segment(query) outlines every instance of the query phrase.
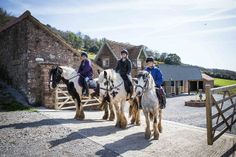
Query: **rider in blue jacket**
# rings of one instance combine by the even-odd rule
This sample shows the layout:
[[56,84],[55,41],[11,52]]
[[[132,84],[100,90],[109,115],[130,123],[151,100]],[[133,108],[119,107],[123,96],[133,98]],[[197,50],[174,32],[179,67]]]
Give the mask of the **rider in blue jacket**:
[[161,86],[163,83],[163,77],[161,71],[155,66],[154,65],[154,61],[153,57],[149,57],[146,59],[147,67],[144,69],[147,71],[151,74],[155,82],[156,88],[157,86],[156,90],[157,96],[158,97],[161,109],[165,108],[166,102],[165,92],[164,91],[162,87]]

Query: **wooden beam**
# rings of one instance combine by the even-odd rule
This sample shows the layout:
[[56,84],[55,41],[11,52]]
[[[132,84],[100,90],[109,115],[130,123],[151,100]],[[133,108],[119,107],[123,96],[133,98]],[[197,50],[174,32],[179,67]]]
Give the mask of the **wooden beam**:
[[211,93],[214,94],[218,93],[222,91],[228,91],[236,88],[236,84],[232,85],[226,86],[216,88],[212,88],[211,91]]

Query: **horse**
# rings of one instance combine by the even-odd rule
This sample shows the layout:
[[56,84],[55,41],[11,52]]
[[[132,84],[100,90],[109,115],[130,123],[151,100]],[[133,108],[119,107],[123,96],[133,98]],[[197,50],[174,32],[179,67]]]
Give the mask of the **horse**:
[[[49,72],[49,88],[51,89],[55,89],[60,82],[61,80],[66,84],[68,92],[72,97],[75,102],[76,109],[76,113],[74,118],[78,120],[83,120],[85,117],[83,109],[83,107],[81,104],[82,88],[79,84],[78,81],[80,76],[79,75],[76,70],[70,67],[64,66],[55,66],[57,67],[53,67]],[[101,107],[102,105],[105,110],[105,112],[103,118],[103,119],[107,119],[108,117],[108,109],[107,105],[109,105],[110,113],[109,121],[110,120],[114,120],[114,112],[112,107],[110,107],[112,105],[105,99],[100,99],[102,100]]]
[[[150,139],[151,135],[150,126],[150,120],[154,121],[153,122],[154,139],[157,140],[159,139],[159,131],[161,134],[162,130],[162,126],[161,122],[162,118],[162,111],[160,108],[158,99],[156,94],[155,83],[153,78],[150,73],[149,73],[146,71],[140,71],[138,74],[137,78],[138,80],[136,85],[135,86],[135,92],[137,96],[141,96],[141,103],[146,122],[145,138],[148,139]],[[159,121],[157,126],[157,118],[159,115]]]
[[136,99],[127,99],[127,93],[125,89],[124,82],[119,73],[112,69],[109,69],[105,70],[99,74],[98,80],[100,87],[100,93],[103,92],[109,93],[108,94],[110,98],[110,102],[115,106],[116,112],[116,124],[115,126],[123,129],[126,128],[127,124],[127,120],[125,116],[124,111],[125,104],[127,104],[126,101],[128,101],[130,105],[130,109],[129,116],[132,116],[131,123],[132,124],[134,124],[136,121],[136,125],[140,125],[139,113],[138,106]]

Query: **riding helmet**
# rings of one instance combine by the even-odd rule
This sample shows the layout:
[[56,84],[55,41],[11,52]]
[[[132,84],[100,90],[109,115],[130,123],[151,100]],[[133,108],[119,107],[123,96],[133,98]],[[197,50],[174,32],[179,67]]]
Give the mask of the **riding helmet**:
[[88,57],[88,54],[86,52],[82,51],[81,53],[81,57],[84,56]]
[[152,57],[147,57],[146,62],[146,63],[149,62],[154,62],[154,58]]
[[128,55],[128,51],[125,49],[124,48],[121,52],[121,54],[126,53],[124,54]]

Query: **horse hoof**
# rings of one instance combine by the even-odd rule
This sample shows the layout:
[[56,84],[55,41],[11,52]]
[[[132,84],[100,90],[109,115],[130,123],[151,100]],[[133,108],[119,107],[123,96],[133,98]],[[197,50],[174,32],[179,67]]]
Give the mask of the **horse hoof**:
[[120,127],[121,129],[125,129],[127,125],[121,125]]
[[159,139],[159,135],[155,136],[154,134],[154,140],[158,140]]
[[81,116],[77,118],[80,120],[84,120],[84,116]]
[[158,129],[160,133],[162,133],[162,129],[163,130],[161,126],[159,125],[158,124]]
[[118,123],[116,123],[115,127],[120,128],[120,124]]
[[109,120],[110,121],[114,121],[114,117],[110,117]]
[[140,126],[142,124],[140,122],[136,122],[136,126]]
[[105,120],[107,120],[108,116],[106,115],[104,115],[102,119]]
[[145,134],[145,139],[150,139],[150,134]]
[[135,123],[135,119],[131,119],[131,124],[134,124]]

